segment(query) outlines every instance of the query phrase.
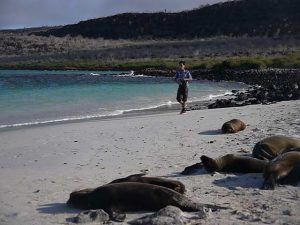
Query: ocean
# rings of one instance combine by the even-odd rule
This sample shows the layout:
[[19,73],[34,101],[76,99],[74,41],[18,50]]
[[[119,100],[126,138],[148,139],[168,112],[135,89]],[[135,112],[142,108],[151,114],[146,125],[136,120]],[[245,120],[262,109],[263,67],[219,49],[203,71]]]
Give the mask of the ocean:
[[[115,116],[130,112],[154,109],[164,106],[168,107],[177,104],[176,99],[177,85],[172,78],[160,77],[152,77],[135,74],[131,71],[55,71],[33,70],[0,70],[0,129],[11,127],[17,127],[44,124],[57,123],[67,121],[74,121],[95,118],[102,118],[110,116]],[[234,89],[244,89],[246,85],[234,82],[215,82],[200,80],[194,80],[189,82],[189,102],[209,100],[229,93]]]

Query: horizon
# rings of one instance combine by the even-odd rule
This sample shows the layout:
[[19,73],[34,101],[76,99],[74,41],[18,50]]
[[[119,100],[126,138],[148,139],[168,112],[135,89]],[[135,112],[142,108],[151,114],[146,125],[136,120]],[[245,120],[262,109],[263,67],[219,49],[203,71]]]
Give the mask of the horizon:
[[149,13],[166,11],[167,12],[177,12],[196,9],[206,5],[211,5],[216,3],[230,1],[228,0],[171,0],[161,0],[153,2],[153,0],[124,0],[120,3],[115,0],[86,0],[88,1],[75,0],[70,3],[62,0],[54,0],[50,2],[41,0],[1,0],[0,7],[0,30],[9,30],[33,28],[43,27],[62,26],[69,24],[75,24],[81,21],[111,16],[126,13]]

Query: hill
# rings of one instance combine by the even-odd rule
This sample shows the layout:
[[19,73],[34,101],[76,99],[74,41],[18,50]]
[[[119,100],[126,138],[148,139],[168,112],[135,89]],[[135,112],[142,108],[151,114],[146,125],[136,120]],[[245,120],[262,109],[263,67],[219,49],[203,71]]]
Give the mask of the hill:
[[189,11],[185,11],[177,13],[166,13],[162,12],[154,13],[126,13],[113,16],[83,21],[76,24],[68,25],[58,28],[50,29],[46,31],[32,32],[36,35],[49,36],[51,35],[61,37],[68,35],[73,36],[81,36],[90,38],[121,39],[158,39],[162,38],[175,39],[182,39],[201,38],[224,35],[229,36],[240,36],[244,35],[253,36],[288,36],[300,34],[300,0],[241,0],[239,1],[232,1],[220,3]]

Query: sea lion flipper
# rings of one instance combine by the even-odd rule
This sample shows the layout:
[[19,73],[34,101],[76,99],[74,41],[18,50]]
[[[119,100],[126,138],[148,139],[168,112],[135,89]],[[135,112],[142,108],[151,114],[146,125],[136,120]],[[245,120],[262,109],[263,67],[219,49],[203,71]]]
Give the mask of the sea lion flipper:
[[200,162],[201,163],[197,163],[187,167],[180,173],[183,175],[188,175],[192,174],[198,169],[199,169],[203,168],[203,164]]
[[272,151],[269,146],[270,145],[264,144],[262,144],[260,150],[260,155],[259,157],[264,160],[270,160],[274,158],[275,156],[269,153],[273,152]]
[[274,190],[275,188],[275,186],[276,182],[275,177],[274,175],[270,175],[269,177],[265,179],[263,184],[261,188],[261,189],[268,190]]
[[109,215],[111,220],[118,222],[123,222],[125,220],[126,216],[126,215],[122,210],[118,209],[111,208],[107,210],[107,212]]

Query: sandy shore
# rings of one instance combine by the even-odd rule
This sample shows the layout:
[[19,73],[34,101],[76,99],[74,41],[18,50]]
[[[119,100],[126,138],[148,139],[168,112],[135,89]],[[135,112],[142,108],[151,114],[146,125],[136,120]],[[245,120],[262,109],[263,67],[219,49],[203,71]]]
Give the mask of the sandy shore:
[[[188,189],[187,195],[200,202],[211,203],[232,207],[230,209],[212,213],[210,217],[204,221],[198,221],[204,224],[247,224],[252,223],[263,224],[300,224],[300,187],[286,186],[280,186],[274,191],[259,190],[263,180],[261,174],[247,174],[243,175],[223,174],[218,173],[212,177],[203,171],[191,176],[184,176],[178,175],[185,167],[199,161],[199,157],[204,154],[214,157],[228,153],[251,153],[254,144],[263,138],[276,134],[290,135],[300,138],[300,101],[291,101],[267,105],[253,105],[244,107],[208,110],[191,111],[184,115],[180,115],[176,112],[161,114],[74,123],[25,128],[0,132],[0,224],[46,225],[51,224],[69,224],[68,219],[76,215],[79,211],[68,208],[65,204],[70,192],[83,188],[100,186],[114,179],[147,170],[150,176],[166,176],[183,182]],[[220,127],[224,122],[234,118],[242,119],[247,125],[247,129],[239,133],[226,135],[220,134]],[[142,214],[128,214],[126,221],[142,216]]]

